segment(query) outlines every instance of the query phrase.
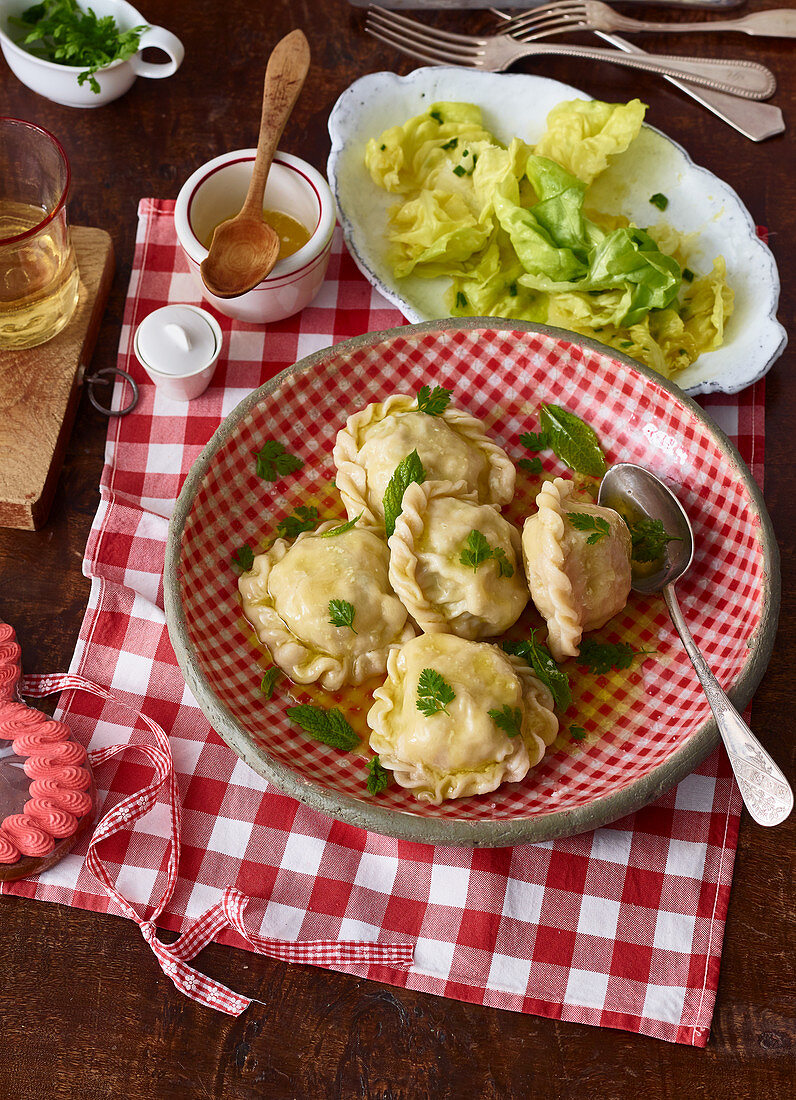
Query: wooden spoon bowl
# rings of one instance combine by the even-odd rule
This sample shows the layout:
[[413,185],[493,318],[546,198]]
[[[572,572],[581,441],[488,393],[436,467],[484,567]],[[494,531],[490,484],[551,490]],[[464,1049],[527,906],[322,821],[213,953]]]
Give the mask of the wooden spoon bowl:
[[265,279],[276,263],[279,255],[280,241],[278,234],[263,218],[263,198],[269,171],[285,126],[301,90],[309,68],[310,54],[308,42],[302,31],[297,29],[278,42],[269,59],[265,75],[260,131],[251,180],[242,209],[236,216],[221,223],[214,231],[208,255],[200,266],[201,277],[208,291],[218,298],[234,298],[246,293]]

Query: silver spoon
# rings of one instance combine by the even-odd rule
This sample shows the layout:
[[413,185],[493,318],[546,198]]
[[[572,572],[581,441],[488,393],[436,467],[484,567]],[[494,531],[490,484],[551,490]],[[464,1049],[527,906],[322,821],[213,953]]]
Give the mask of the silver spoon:
[[687,516],[676,497],[662,481],[642,467],[628,463],[614,465],[602,479],[598,502],[631,517],[639,515],[661,521],[670,538],[659,569],[643,574],[633,570],[632,589],[643,594],[661,592],[673,623],[693,664],[712,710],[746,806],[754,820],[760,825],[773,826],[785,820],[793,809],[794,795],[784,775],[751,731],[718,683],[689,631],[675,594],[674,584],[690,568],[694,552],[693,532]]

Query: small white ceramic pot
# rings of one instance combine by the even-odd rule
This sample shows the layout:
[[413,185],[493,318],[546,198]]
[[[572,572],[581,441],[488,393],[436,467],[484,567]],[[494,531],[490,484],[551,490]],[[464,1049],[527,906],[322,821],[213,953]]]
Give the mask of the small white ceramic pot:
[[[79,84],[80,67],[54,63],[35,56],[16,43],[20,34],[8,24],[8,16],[20,16],[31,4],[31,0],[0,0],[0,48],[11,70],[23,84],[44,97],[62,105],[85,108],[99,107],[125,94],[138,76],[153,78],[165,78],[176,72],[183,60],[184,47],[175,35],[161,27],[153,26],[141,34],[139,52],[127,60],[118,60],[96,72],[95,78],[100,87],[99,93],[92,92],[89,81]],[[148,23],[145,17],[125,0],[91,0],[87,4],[99,18],[111,15],[122,31]],[[143,61],[140,51],[148,47],[160,49],[168,55],[168,61],[157,63]]]
[[175,226],[179,242],[187,256],[194,279],[205,299],[223,315],[257,324],[269,323],[292,316],[308,305],[320,290],[328,265],[336,216],[334,199],[325,179],[316,169],[296,156],[278,151],[270,169],[264,200],[264,209],[280,210],[303,224],[310,233],[309,241],[291,255],[278,261],[269,276],[250,291],[236,298],[222,299],[210,294],[202,282],[199,267],[209,253],[205,244],[219,220],[231,216],[241,209],[247,191],[256,149],[243,149],[223,154],[204,164],[191,175],[179,192],[175,208]]
[[177,401],[188,401],[201,395],[210,384],[222,347],[222,332],[218,321],[208,312],[196,306],[187,304],[172,304],[153,311],[138,326],[134,339],[134,350],[136,357],[150,378],[164,396]]

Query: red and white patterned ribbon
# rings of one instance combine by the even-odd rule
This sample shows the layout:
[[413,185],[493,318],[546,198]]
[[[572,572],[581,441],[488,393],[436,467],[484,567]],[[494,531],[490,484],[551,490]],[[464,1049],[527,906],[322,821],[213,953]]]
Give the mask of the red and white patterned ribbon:
[[[149,785],[121,800],[98,822],[87,851],[86,865],[121,910],[138,925],[165,973],[183,994],[207,1006],[237,1017],[250,1005],[252,999],[237,993],[187,965],[225,926],[233,929],[257,952],[283,961],[324,966],[355,963],[380,964],[408,968],[412,965],[414,949],[411,943],[379,943],[363,941],[288,941],[266,938],[245,928],[244,911],[249,898],[237,889],[228,886],[219,901],[194,921],[173,944],[165,944],[158,938],[156,921],[170,900],[177,880],[180,855],[181,825],[180,803],[170,743],[163,729],[139,710],[135,712],[153,736],[150,740],[110,746],[88,754],[93,768],[125,752],[139,752],[153,767],[153,777]],[[102,841],[130,827],[146,815],[163,793],[167,797],[170,813],[170,845],[165,888],[149,920],[143,919],[113,884],[98,849]],[[128,706],[103,688],[80,676],[64,674],[23,676],[19,687],[24,696],[39,698],[66,690],[82,690],[124,706]]]

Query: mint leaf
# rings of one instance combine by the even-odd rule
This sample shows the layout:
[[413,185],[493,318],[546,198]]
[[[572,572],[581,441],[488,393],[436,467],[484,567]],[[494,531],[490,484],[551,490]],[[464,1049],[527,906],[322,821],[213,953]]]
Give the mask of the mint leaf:
[[275,666],[271,666],[265,670],[261,681],[260,688],[261,693],[269,700],[272,698],[276,683],[281,675],[281,670]]
[[325,532],[320,536],[325,538],[330,537],[334,537],[344,533],[352,529],[361,517],[363,513],[361,512],[357,516],[340,525]]
[[456,697],[452,688],[436,670],[427,667],[421,673],[418,682],[418,690],[417,707],[426,717],[430,717],[442,711],[449,715],[447,708],[448,704]]
[[352,625],[355,617],[355,607],[350,603],[341,599],[331,599],[328,606],[331,624],[338,627],[349,627],[355,635],[357,632]]
[[518,656],[529,664],[537,676],[548,688],[553,696],[556,708],[563,712],[572,704],[572,697],[568,676],[557,664],[547,648],[536,641],[535,631],[531,631],[529,639],[516,641],[512,640],[502,642],[502,648],[505,652]]
[[295,539],[299,533],[311,530],[315,527],[318,519],[318,509],[313,506],[306,506],[300,505],[288,516],[281,520],[277,526],[277,534],[281,537],[288,539]]
[[521,734],[522,720],[522,712],[520,708],[512,708],[505,704],[502,710],[494,709],[488,710],[488,714],[493,720],[498,728],[505,732],[509,738],[513,738]]
[[232,557],[232,564],[235,569],[242,573],[250,571],[253,565],[254,559],[254,553],[252,549],[248,544],[243,544],[235,553]]
[[427,386],[422,386],[417,394],[417,400],[418,410],[432,416],[439,416],[447,407],[450,401],[452,391],[438,385],[432,390]]
[[267,440],[259,452],[255,452],[257,475],[264,480],[271,482],[279,480],[282,476],[300,469],[304,466],[304,461],[298,457],[287,452],[283,445],[275,440]]
[[414,482],[421,484],[425,481],[425,471],[417,451],[413,450],[397,466],[385,491],[383,502],[386,533],[388,537],[394,533],[396,521],[401,511],[403,496],[408,485]]
[[368,763],[368,775],[366,784],[368,792],[372,795],[379,794],[389,786],[391,779],[390,772],[382,766],[379,756],[375,755]]
[[332,747],[349,751],[359,746],[360,739],[338,708],[327,709],[309,704],[300,704],[286,709],[287,717],[313,738]]
[[605,474],[607,467],[605,457],[597,437],[593,429],[573,413],[556,405],[542,404],[540,408],[540,421],[551,449],[567,466],[579,473],[591,476],[600,477]]

